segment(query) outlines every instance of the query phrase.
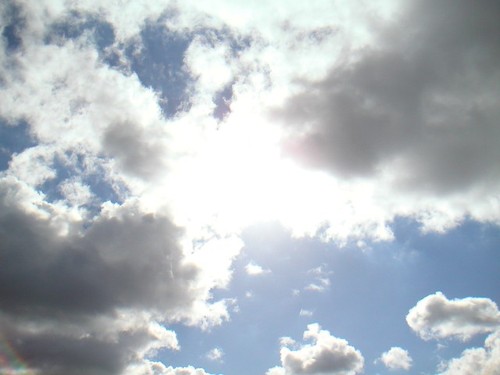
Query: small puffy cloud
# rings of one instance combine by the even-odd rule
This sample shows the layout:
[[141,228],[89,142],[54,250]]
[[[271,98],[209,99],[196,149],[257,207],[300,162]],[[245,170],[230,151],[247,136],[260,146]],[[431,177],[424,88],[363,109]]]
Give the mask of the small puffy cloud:
[[222,362],[223,360],[224,353],[222,349],[217,347],[208,351],[205,356],[208,360],[216,362]]
[[281,363],[281,367],[279,366],[269,369],[266,375],[320,375],[324,374],[339,375],[353,375],[362,372],[364,364],[364,359],[360,352],[348,344],[346,340],[335,337],[315,323],[308,325],[306,330],[303,336],[304,340],[312,340],[313,344],[303,344],[296,350],[292,350],[283,344],[287,343],[282,341],[282,347],[280,351]]
[[500,324],[500,313],[496,304],[491,299],[485,298],[471,297],[460,299],[448,300],[444,294],[440,292],[428,296],[419,301],[409,312],[406,318],[408,324],[423,340],[449,338],[455,338],[465,341],[477,334],[491,332],[495,330]]
[[464,350],[462,354],[459,358],[455,358],[443,363],[438,368],[440,375],[500,375],[500,330],[491,334],[486,338],[484,348],[471,348]]
[[412,359],[409,354],[408,351],[399,347],[392,347],[386,352],[381,355],[380,360],[386,367],[392,370],[399,370],[399,369],[408,371],[412,365]]
[[261,266],[253,262],[249,262],[245,267],[245,270],[248,275],[254,276],[261,275],[266,273],[270,273],[271,271],[267,269],[265,269]]

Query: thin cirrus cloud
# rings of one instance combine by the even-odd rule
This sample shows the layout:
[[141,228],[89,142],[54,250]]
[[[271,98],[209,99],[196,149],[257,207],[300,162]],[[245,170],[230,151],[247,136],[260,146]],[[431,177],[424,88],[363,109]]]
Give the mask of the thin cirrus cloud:
[[[443,233],[466,220],[499,224],[498,190],[500,186],[499,117],[499,10],[497,1],[410,1],[402,4],[392,1],[350,3],[331,1],[248,4],[236,1],[168,1],[116,3],[7,0],[0,5],[0,281],[0,334],[31,371],[47,374],[206,375],[208,370],[180,361],[185,345],[177,325],[201,328],[200,335],[232,321],[245,321],[246,307],[262,298],[238,298],[239,272],[246,272],[256,285],[288,283],[286,290],[293,290],[294,305],[281,295],[276,308],[299,310],[299,317],[324,317],[321,299],[335,298],[327,265],[314,269],[304,256],[301,276],[275,282],[295,250],[267,259],[263,250],[243,268],[234,264],[245,245],[242,232],[257,222],[278,222],[293,240],[309,239],[337,247],[395,240],[394,222],[401,218],[416,221],[422,230]],[[486,374],[497,364],[499,311],[492,299],[473,297],[451,300],[438,292],[417,302],[407,315],[408,326],[423,339],[465,339],[488,333],[484,348],[467,348],[461,356],[444,362],[440,371],[449,374],[475,366]],[[280,360],[267,374],[356,374],[366,366],[361,351],[313,323],[304,333],[305,344],[283,338],[279,357],[262,361],[261,373]],[[412,360],[395,346],[381,357],[388,367],[405,369]],[[250,330],[249,336],[270,343],[290,331],[261,329],[264,318]],[[222,366],[231,362],[231,347],[207,353]],[[201,358],[218,342],[198,347]],[[1,363],[0,372],[12,369]]]

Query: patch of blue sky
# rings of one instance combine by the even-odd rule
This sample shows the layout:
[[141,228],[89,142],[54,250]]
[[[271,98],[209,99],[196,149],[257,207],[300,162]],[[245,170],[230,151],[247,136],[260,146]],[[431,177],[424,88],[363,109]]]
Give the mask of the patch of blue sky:
[[45,39],[45,43],[52,43],[56,42],[60,39],[76,39],[80,37],[85,33],[91,36],[98,52],[102,53],[105,49],[113,44],[115,40],[115,34],[112,25],[100,19],[96,15],[88,14],[84,14],[76,12],[71,12],[69,16],[57,22],[52,25],[48,34]]
[[9,124],[0,118],[0,138],[1,142],[0,149],[0,171],[6,170],[13,155],[33,146],[36,144],[31,137],[29,133],[29,126],[24,120],[14,124]]
[[148,23],[141,32],[139,41],[135,41],[125,47],[125,54],[130,62],[131,71],[135,72],[143,85],[152,89],[160,95],[160,104],[166,117],[172,117],[179,111],[189,107],[189,99],[188,90],[191,79],[189,74],[184,68],[184,55],[192,38],[188,35],[183,35],[173,32],[164,26],[164,22]]
[[[203,335],[202,341],[191,339],[192,331],[175,327],[184,350],[174,354],[165,352],[165,362],[179,365],[192,361],[213,347],[221,347],[224,351],[224,373],[246,375],[264,373],[269,368],[279,364],[279,337],[290,336],[300,342],[307,324],[317,322],[335,336],[348,340],[350,344],[361,351],[365,359],[365,373],[391,374],[382,364],[373,362],[385,351],[394,346],[400,346],[409,351],[414,360],[413,373],[434,373],[440,361],[459,356],[466,347],[483,346],[485,335],[479,335],[466,343],[454,340],[424,341],[411,331],[405,319],[408,312],[421,298],[440,290],[450,299],[472,296],[483,296],[498,302],[500,298],[498,288],[500,262],[492,262],[492,258],[499,260],[500,227],[468,221],[445,234],[422,234],[418,223],[408,218],[399,218],[393,224],[395,238],[393,242],[369,243],[370,251],[353,247],[339,248],[312,238],[293,239],[285,229],[273,224],[255,226],[244,233],[245,248],[234,264],[234,275],[228,290],[213,291],[214,298],[237,297],[239,312],[232,313],[231,320]],[[306,286],[314,280],[314,274],[307,271],[321,266],[331,281],[330,286],[321,292],[305,290]],[[272,272],[255,276],[248,275],[244,268],[251,260]],[[313,310],[313,316],[299,316],[300,309]],[[217,371],[215,363],[205,368]]]
[[[248,38],[240,40],[232,35],[229,31],[209,29],[200,29],[191,33],[181,34],[168,29],[162,19],[155,23],[148,23],[141,32],[140,41],[135,41],[125,48],[125,53],[130,63],[131,70],[135,72],[143,85],[151,88],[159,94],[161,107],[166,117],[173,117],[180,111],[188,110],[190,106],[190,90],[195,79],[189,73],[184,64],[184,55],[194,37],[202,37],[206,43],[216,45],[221,42],[227,42],[230,46],[232,53],[236,54],[250,45]],[[232,97],[232,82],[214,96],[215,109],[213,116],[221,121],[229,111],[229,104]]]
[[19,7],[16,4],[10,3],[6,6],[7,14],[6,20],[10,20],[8,24],[3,26],[2,36],[6,42],[6,47],[7,52],[12,52],[18,50],[22,45],[21,31],[25,25],[25,21],[21,14]]

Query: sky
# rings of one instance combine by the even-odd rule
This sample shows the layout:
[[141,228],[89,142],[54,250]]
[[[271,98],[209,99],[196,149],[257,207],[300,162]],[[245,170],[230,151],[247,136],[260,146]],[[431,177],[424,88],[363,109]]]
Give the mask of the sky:
[[224,0],[196,1],[4,0],[0,8],[0,375],[387,375],[391,374],[500,375],[500,57],[500,4],[497,0],[257,1]]

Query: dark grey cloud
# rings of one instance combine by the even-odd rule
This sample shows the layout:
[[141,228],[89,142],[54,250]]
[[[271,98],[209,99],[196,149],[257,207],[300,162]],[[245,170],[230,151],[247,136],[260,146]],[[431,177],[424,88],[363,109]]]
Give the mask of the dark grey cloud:
[[[141,328],[136,328],[132,331],[126,331],[120,332],[115,342],[92,336],[77,338],[62,334],[47,332],[35,334],[16,330],[8,329],[8,337],[15,337],[11,345],[14,349],[29,366],[35,368],[48,375],[81,374],[97,374],[108,375],[119,374],[126,365],[138,359],[134,355],[137,349],[146,345],[150,341],[155,339],[151,334]],[[12,321],[6,322],[12,325]]]
[[409,4],[398,21],[388,26],[381,22],[374,22],[375,44],[342,59],[349,62],[333,67],[329,75],[321,82],[303,82],[303,90],[289,99],[285,106],[274,113],[287,125],[290,135],[284,145],[285,153],[307,165],[327,170],[343,178],[368,177],[390,170],[398,187],[440,193],[459,191],[477,186],[487,188],[500,181],[500,152],[497,146],[500,138],[499,111],[500,88],[499,48],[500,25],[496,16],[500,13],[500,4],[496,1],[483,0],[478,2],[456,1],[416,1]]
[[140,354],[156,342],[163,342],[165,333],[156,327],[157,321],[189,317],[194,304],[206,299],[202,286],[198,286],[199,267],[186,261],[178,242],[182,232],[165,217],[145,214],[132,205],[120,207],[113,215],[103,213],[86,229],[78,228],[79,224],[69,222],[69,234],[60,234],[52,220],[27,212],[21,206],[25,201],[18,202],[22,188],[19,184],[4,179],[0,186],[0,306],[0,329],[21,357],[31,365],[43,370],[43,374],[79,374],[90,373],[117,374],[127,365],[141,359]]
[[4,309],[18,311],[38,309],[52,314],[54,309],[73,310],[82,312],[97,313],[120,307],[148,306],[163,310],[189,304],[190,298],[185,289],[196,276],[197,268],[180,264],[183,257],[177,242],[179,231],[166,218],[145,215],[132,209],[120,218],[100,218],[93,223],[83,236],[58,236],[48,222],[31,217],[16,209],[2,206],[0,230],[2,234],[2,271],[0,277],[0,293]]

